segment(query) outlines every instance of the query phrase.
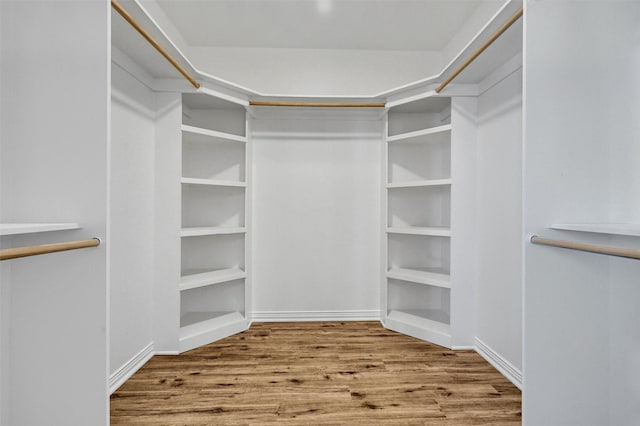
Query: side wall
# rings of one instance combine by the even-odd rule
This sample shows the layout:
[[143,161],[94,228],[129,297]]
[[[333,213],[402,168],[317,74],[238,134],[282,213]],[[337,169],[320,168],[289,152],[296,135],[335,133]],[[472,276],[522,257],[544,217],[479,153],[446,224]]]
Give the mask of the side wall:
[[515,369],[516,376],[520,376],[522,369],[522,69],[520,68],[478,97],[476,155],[476,196],[475,226],[477,239],[476,276],[476,344],[496,354]]
[[[529,1],[525,13],[525,178],[525,231],[552,238],[640,248],[638,237],[620,237],[547,229],[554,223],[639,222],[638,197],[640,178],[638,170],[638,141],[640,134],[637,117],[640,101],[638,39],[639,3],[599,1],[577,3],[573,1],[539,2]],[[631,425],[637,422],[640,397],[638,352],[640,337],[637,318],[638,280],[640,265],[636,262],[592,254],[526,244],[525,251],[524,331],[524,420],[526,425],[600,425],[604,424]],[[615,69],[615,78],[608,78]]]
[[177,351],[179,319],[179,296],[178,292],[180,247],[180,134],[181,112],[180,93],[154,93],[118,64],[112,63],[112,139],[110,203],[111,232],[110,349],[110,385],[112,392],[144,363],[153,352],[172,353]]
[[155,94],[117,65],[112,63],[111,124],[111,162],[110,209],[110,310],[110,385],[114,385],[114,375],[137,354],[152,343],[152,307],[154,236],[153,222],[154,218],[154,202]]
[[100,237],[104,240],[100,247],[12,260],[10,274],[3,274],[3,293],[7,286],[11,294],[8,316],[11,331],[3,329],[2,346],[8,345],[9,363],[2,366],[1,376],[10,392],[3,396],[4,419],[8,425],[66,424],[107,425],[108,421],[107,364],[108,327],[107,316],[108,275],[107,200],[108,171],[110,50],[110,11],[107,2],[3,1],[1,6],[2,66],[1,166],[2,204],[0,216],[3,222],[78,222],[83,229],[17,237],[6,243],[18,246]]

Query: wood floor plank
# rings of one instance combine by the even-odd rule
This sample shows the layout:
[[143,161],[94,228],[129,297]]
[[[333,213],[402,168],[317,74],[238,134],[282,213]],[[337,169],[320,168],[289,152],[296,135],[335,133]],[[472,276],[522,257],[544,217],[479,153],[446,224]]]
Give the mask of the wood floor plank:
[[521,424],[521,392],[474,351],[453,351],[387,330],[375,322],[336,322],[326,323],[305,322],[301,323],[254,323],[248,331],[193,350],[178,356],[155,356],[111,396],[111,425],[341,425],[516,425]]

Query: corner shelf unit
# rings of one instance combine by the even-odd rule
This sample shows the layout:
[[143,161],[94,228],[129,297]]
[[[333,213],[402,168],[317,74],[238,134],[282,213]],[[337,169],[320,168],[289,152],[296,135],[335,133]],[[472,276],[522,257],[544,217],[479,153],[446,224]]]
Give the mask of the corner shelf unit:
[[387,328],[447,347],[451,347],[450,307],[451,303],[451,189],[453,183],[451,177],[451,99],[427,94],[422,98],[392,107],[388,111],[384,182],[385,191],[384,226],[386,237],[383,242],[386,265],[386,273],[382,280],[383,322]]
[[183,352],[245,330],[249,327],[248,312],[249,300],[248,245],[249,201],[248,168],[248,147],[246,111],[242,105],[204,93],[183,94],[182,155],[182,175],[180,182],[182,188],[181,277],[178,287],[180,292],[180,316],[179,351]]

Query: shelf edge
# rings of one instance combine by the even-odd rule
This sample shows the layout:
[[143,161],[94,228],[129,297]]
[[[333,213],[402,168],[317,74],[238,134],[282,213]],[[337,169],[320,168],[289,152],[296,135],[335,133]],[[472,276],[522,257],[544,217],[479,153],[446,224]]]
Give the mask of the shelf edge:
[[47,232],[81,229],[80,225],[77,223],[0,223],[0,236],[11,236]]

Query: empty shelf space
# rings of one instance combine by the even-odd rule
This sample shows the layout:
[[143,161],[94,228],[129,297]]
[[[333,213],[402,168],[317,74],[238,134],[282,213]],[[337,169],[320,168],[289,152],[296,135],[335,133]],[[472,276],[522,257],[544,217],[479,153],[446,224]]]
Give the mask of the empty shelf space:
[[387,277],[389,278],[423,284],[447,288],[451,288],[451,282],[449,272],[441,268],[425,268],[421,269],[392,267],[387,273]]
[[426,129],[408,132],[387,137],[387,142],[392,143],[396,143],[400,142],[407,143],[426,143],[441,140],[438,138],[445,138],[448,140],[452,127],[450,123],[445,125],[439,126]]
[[245,182],[223,180],[209,179],[197,178],[181,177],[181,184],[200,185],[216,186],[239,187],[245,187],[247,186]]
[[447,178],[445,179],[419,180],[413,181],[400,182],[388,183],[387,186],[388,189],[399,188],[423,187],[434,186],[444,186],[453,184],[451,178]]
[[239,268],[226,268],[228,269],[212,270],[198,270],[184,271],[184,275],[181,277],[180,286],[179,284],[180,291],[183,291],[200,287],[222,283],[244,278],[246,277],[246,272]]
[[246,232],[246,228],[242,227],[188,227],[186,228],[182,228],[181,233],[181,237],[190,237],[197,236],[216,235],[240,234]]
[[[236,142],[247,143],[247,137],[224,132],[197,127],[189,125],[183,124],[181,127],[183,133],[200,136],[198,138],[191,138],[190,140],[194,141],[211,142]],[[201,138],[204,136],[206,138]]]
[[640,236],[640,224],[630,223],[566,223],[562,224],[552,224],[550,229],[575,231],[613,235],[636,236]]
[[445,180],[451,178],[451,145],[449,141],[444,139],[425,144],[388,144],[388,160],[387,170],[389,183],[393,183],[436,180]]
[[397,234],[420,235],[430,236],[451,237],[451,229],[446,227],[390,227],[386,229],[388,234]]
[[35,233],[67,230],[80,229],[79,224],[75,223],[0,223],[0,235],[4,236],[28,234]]

